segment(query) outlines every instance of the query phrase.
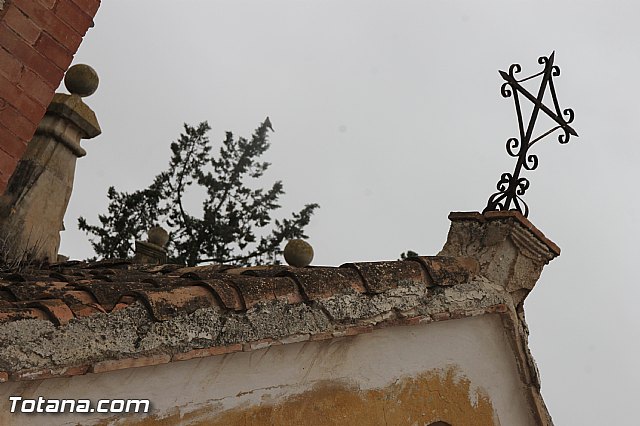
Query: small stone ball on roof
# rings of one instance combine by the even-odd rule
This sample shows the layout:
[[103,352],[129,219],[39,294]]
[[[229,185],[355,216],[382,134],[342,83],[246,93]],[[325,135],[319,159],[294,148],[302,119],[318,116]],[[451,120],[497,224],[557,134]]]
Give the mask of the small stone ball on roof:
[[284,256],[287,263],[292,266],[297,267],[304,267],[309,265],[313,259],[314,254],[312,246],[304,240],[298,239],[291,239],[284,248]]
[[85,64],[76,64],[69,68],[66,73],[64,79],[65,86],[70,93],[83,97],[89,96],[95,92],[98,88],[99,80],[97,73],[93,68]]
[[148,237],[148,242],[154,244],[158,246],[163,247],[167,244],[169,239],[169,235],[167,231],[161,227],[156,226],[149,229],[147,233]]

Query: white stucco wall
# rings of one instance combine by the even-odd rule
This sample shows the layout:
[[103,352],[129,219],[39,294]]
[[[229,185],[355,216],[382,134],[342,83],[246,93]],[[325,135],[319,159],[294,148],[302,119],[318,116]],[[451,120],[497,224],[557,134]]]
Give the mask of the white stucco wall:
[[[147,367],[65,378],[0,384],[0,424],[13,425],[91,424],[102,423],[96,414],[77,415],[9,414],[9,395],[20,395],[26,398],[86,398],[95,401],[99,399],[148,399],[152,401],[155,418],[171,415],[184,420],[183,424],[192,424],[226,410],[237,410],[261,404],[277,404],[294,395],[309,391],[320,382],[342,383],[361,391],[386,388],[405,378],[455,369],[457,378],[469,380],[471,402],[476,401],[479,392],[490,400],[499,423],[504,426],[534,426],[533,420],[518,373],[515,359],[498,314],[419,325],[385,328],[367,334],[324,341],[287,344],[249,352],[243,352]],[[143,417],[130,417],[129,421]],[[190,417],[189,412],[198,413]]]

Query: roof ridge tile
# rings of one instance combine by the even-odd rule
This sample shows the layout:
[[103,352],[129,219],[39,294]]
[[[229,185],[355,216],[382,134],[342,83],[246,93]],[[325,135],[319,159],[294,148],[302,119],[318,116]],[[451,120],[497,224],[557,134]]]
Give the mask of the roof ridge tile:
[[39,308],[31,307],[21,307],[15,303],[13,308],[0,308],[0,323],[11,322],[27,319],[32,319],[47,320],[51,321],[50,317],[45,310]]
[[133,290],[132,293],[138,296],[149,310],[154,319],[158,321],[165,321],[181,314],[189,314],[201,308],[210,308],[219,305],[212,291],[207,286],[195,285],[172,287],[158,289],[149,289]]
[[468,257],[432,256],[417,256],[408,258],[407,261],[420,263],[427,271],[434,285],[443,286],[449,286],[462,283],[467,281],[473,276],[479,273],[479,265],[476,259]]
[[194,285],[199,285],[207,288],[216,296],[220,303],[220,306],[232,311],[243,311],[247,309],[244,300],[235,284],[229,280],[222,278],[215,278],[204,280],[194,281]]
[[362,262],[346,263],[340,266],[340,268],[352,268],[358,271],[361,278],[368,293],[375,294],[382,293],[392,288],[396,288],[401,280],[407,280],[417,282],[424,282],[424,276],[419,265],[401,261],[377,261],[375,262]]
[[42,300],[24,302],[26,307],[31,307],[38,308],[47,313],[52,320],[57,325],[65,325],[75,317],[72,311],[64,301],[60,299],[44,299]]
[[262,302],[281,299],[289,299],[302,301],[303,299],[296,284],[290,278],[285,276],[275,277],[254,277],[243,275],[229,275],[227,279],[235,285],[244,301],[247,310]]
[[[216,308],[236,312],[246,311],[261,303],[280,301],[290,305],[324,301],[342,296],[368,296],[381,294],[397,288],[403,282],[428,287],[435,285],[448,286],[464,282],[478,272],[477,261],[469,258],[438,256],[422,256],[401,261],[385,261],[345,263],[339,267],[314,266],[301,268],[279,265],[268,265],[245,268],[225,265],[179,268],[175,265],[165,269],[160,267],[145,268],[119,260],[100,263],[60,264],[50,267],[45,276],[38,270],[16,275],[0,275],[0,311],[4,312],[4,320],[27,318],[47,318],[58,325],[67,323],[71,318],[118,311],[139,300],[155,321],[164,321],[180,314],[188,314],[200,308]],[[38,312],[23,309],[37,307]],[[13,308],[24,311],[9,311]],[[7,280],[16,280],[7,284]]]
[[346,268],[324,267],[309,267],[305,268],[296,268],[285,272],[281,275],[292,278],[296,282],[304,300],[309,301],[319,300],[334,296],[343,294],[364,293],[366,289],[357,270]]

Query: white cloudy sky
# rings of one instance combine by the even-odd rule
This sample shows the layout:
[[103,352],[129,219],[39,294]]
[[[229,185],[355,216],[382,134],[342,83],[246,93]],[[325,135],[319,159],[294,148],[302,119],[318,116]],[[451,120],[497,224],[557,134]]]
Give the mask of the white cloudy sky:
[[554,51],[563,74],[555,81],[561,106],[575,109],[574,127],[581,136],[562,146],[553,137],[534,146],[541,163],[536,171],[527,173],[532,185],[525,197],[531,209],[529,219],[562,248],[562,255],[547,267],[526,303],[532,350],[541,370],[543,395],[557,425],[637,424],[640,371],[636,365],[640,345],[637,273],[639,224],[637,129],[640,62],[637,2],[504,1],[195,1],[105,0],[74,62],[91,64],[101,76],[100,89],[85,101],[96,111],[104,134],[84,144],[89,154],[78,162],[74,193],[67,214],[61,252],[80,259],[93,254],[84,234],[76,230],[76,218],[82,214],[92,222],[106,209],[106,189],[135,190],[147,185],[168,161],[169,143],[179,135],[183,122],[194,124],[207,119],[212,126],[211,139],[219,142],[227,130],[246,137],[269,114],[275,128],[267,158],[273,165],[264,182],[282,179],[285,185],[284,211],[290,212],[311,201],[322,205],[307,231],[316,253],[315,264],[338,265],[348,261],[393,259],[409,248],[424,254],[436,254],[446,239],[449,211],[482,210],[501,173],[512,170],[514,162],[505,152],[504,142],[517,133],[513,101],[499,96],[501,80],[496,70],[521,62],[524,76],[541,70],[536,58]]

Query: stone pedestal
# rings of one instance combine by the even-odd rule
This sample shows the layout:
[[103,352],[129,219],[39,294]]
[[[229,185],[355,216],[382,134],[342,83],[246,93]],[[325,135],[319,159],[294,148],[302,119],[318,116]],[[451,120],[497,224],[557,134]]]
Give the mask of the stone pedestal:
[[163,264],[167,262],[167,251],[165,248],[169,240],[169,235],[165,229],[156,226],[148,230],[148,241],[135,241],[135,251],[134,262],[141,264]]
[[77,94],[55,94],[53,99],[8,184],[6,191],[0,199],[0,242],[6,259],[26,258],[37,261],[56,262],[60,241],[59,231],[63,230],[63,220],[73,187],[76,160],[87,154],[80,144],[81,139],[91,139],[102,133],[94,113]]
[[159,264],[163,264],[167,262],[167,255],[166,251],[161,247],[149,242],[143,241],[136,241],[135,246],[135,251],[134,262],[141,264],[148,264],[152,265]]
[[454,212],[449,215],[451,226],[446,244],[438,255],[449,256],[465,256],[473,258],[479,262],[481,274],[493,282],[500,285],[512,295],[515,306],[521,309],[522,303],[537,281],[545,265],[560,254],[560,248],[546,237],[520,213],[512,211],[496,211],[483,214],[475,212]]

